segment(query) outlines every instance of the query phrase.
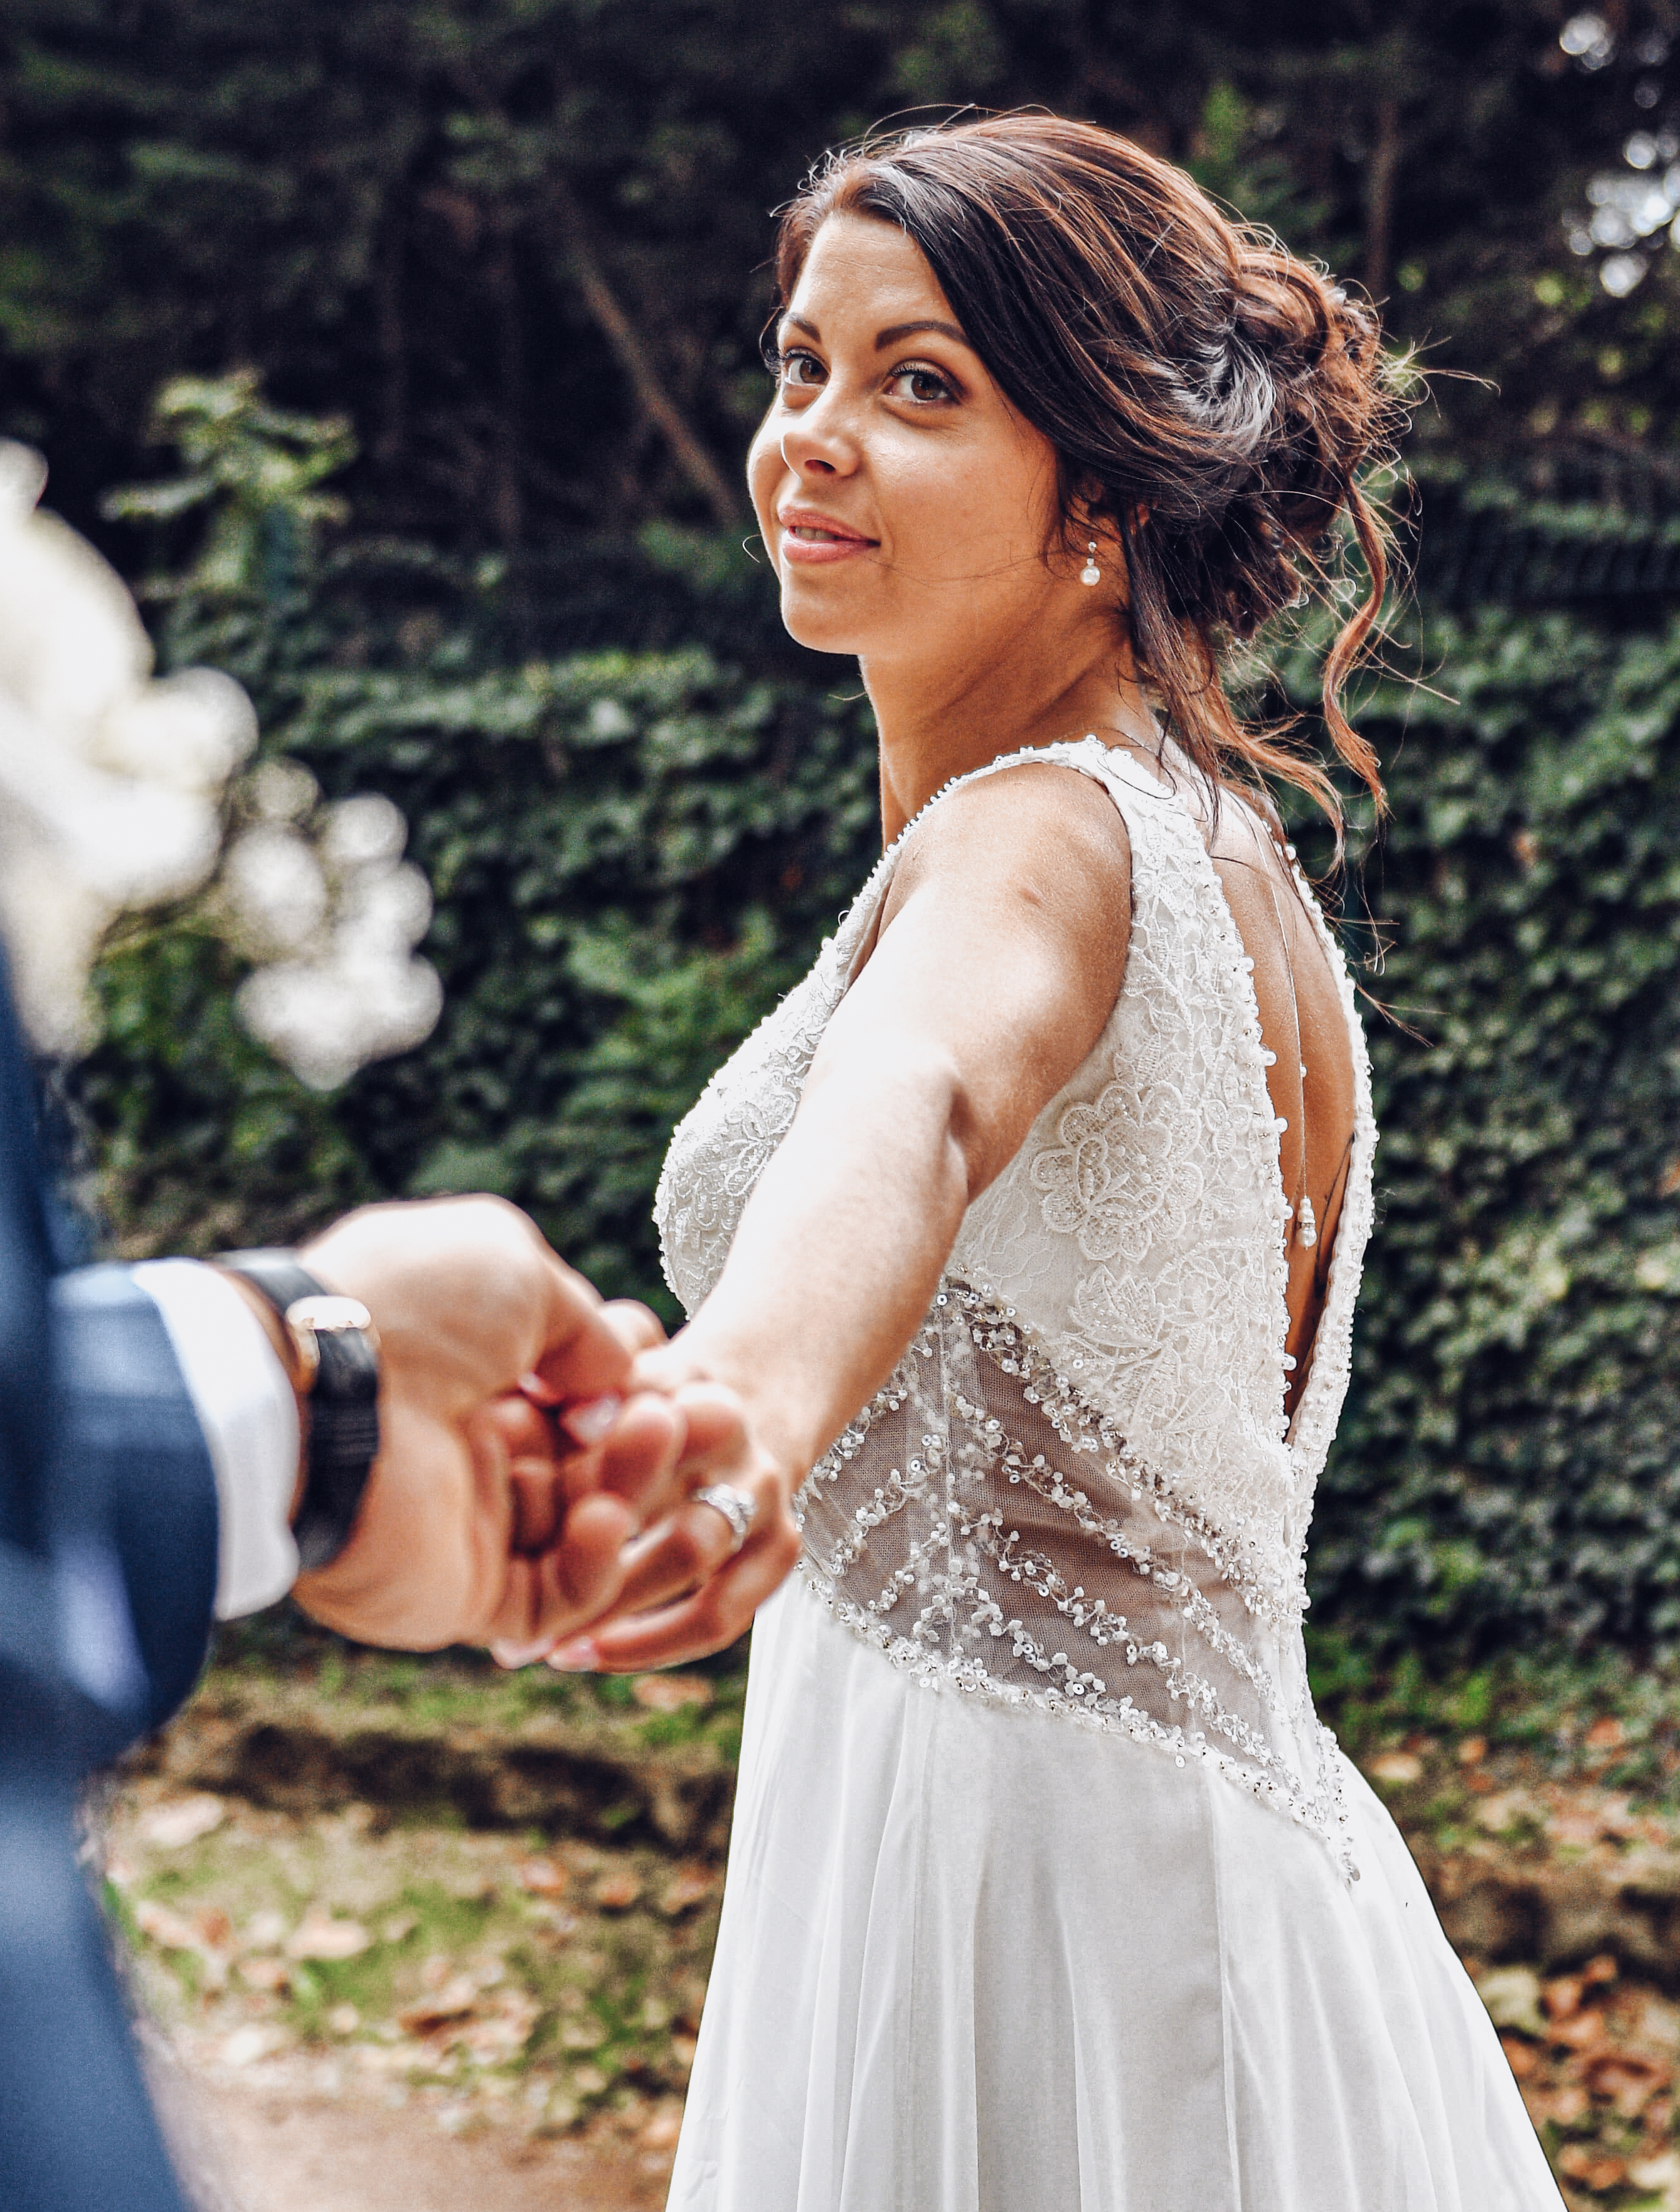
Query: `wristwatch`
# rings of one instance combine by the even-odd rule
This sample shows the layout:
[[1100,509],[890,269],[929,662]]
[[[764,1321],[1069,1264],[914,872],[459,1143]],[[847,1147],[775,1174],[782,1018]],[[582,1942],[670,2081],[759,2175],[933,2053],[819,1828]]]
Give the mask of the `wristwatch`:
[[304,1493],[292,1528],[302,1569],[323,1568],[340,1555],[353,1531],[380,1439],[377,1401],[380,1376],[377,1335],[367,1309],[359,1300],[331,1293],[284,1249],[263,1249],[217,1255],[214,1264],[247,1282],[277,1314],[288,1344],[289,1377],[299,1396],[308,1401]]

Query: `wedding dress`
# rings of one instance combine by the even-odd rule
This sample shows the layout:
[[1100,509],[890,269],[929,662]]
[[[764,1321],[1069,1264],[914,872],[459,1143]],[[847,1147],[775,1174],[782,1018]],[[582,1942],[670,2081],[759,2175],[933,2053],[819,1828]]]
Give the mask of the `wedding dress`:
[[[1001,1176],[968,1210],[931,1310],[895,1373],[803,1486],[801,1566],[757,1618],[723,1918],[669,2203],[675,2212],[1558,2212],[1561,2201],[1495,2036],[1391,1821],[1314,1716],[1301,1639],[1306,1523],[1346,1388],[1376,1144],[1364,1042],[1341,954],[1318,923],[1340,983],[1354,1060],[1357,1124],[1322,1317],[1293,1423],[1286,1423],[1286,1204],[1252,971],[1185,789],[1093,738],[1017,757],[1076,768],[1109,789],[1130,835],[1134,915],[1123,984],[1104,1035]],[[794,1118],[807,1066],[871,938],[903,840],[882,860],[810,973],[718,1074],[673,1139],[657,1202],[668,1280],[691,1313],[717,1280],[746,1198]]]

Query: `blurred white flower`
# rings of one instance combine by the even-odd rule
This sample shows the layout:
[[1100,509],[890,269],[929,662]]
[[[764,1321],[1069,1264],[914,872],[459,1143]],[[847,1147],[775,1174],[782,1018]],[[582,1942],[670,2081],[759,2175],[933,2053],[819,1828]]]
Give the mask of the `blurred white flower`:
[[422,871],[400,860],[408,830],[400,810],[372,793],[323,805],[314,777],[295,762],[259,763],[240,787],[237,812],[245,823],[223,849],[228,785],[256,743],[255,717],[244,692],[228,677],[204,669],[155,679],[153,651],[131,598],[114,570],[64,522],[37,509],[46,468],[30,449],[0,440],[0,930],[9,949],[18,1009],[37,1048],[62,1056],[85,1051],[94,1036],[86,982],[100,942],[119,914],[192,894],[221,871],[204,910],[256,965],[237,1000],[247,1024],[313,1086],[332,1088],[368,1061],[413,1046],[435,1025],[443,994],[435,972],[412,951],[429,924],[432,897]]
[[58,1054],[84,1050],[94,1035],[85,982],[100,939],[118,913],[192,891],[212,872],[221,845],[221,789],[255,742],[255,720],[243,692],[227,678],[203,670],[155,682],[152,649],[131,597],[113,568],[64,523],[36,509],[46,474],[40,457],[18,444],[0,441],[0,927],[9,948],[19,1013],[38,1048]]
[[1578,60],[1586,70],[1603,68],[1614,57],[1615,40],[1608,21],[1596,11],[1583,11],[1569,18],[1559,33],[1559,44],[1565,53]]
[[443,991],[434,969],[412,952],[431,921],[432,899],[423,872],[400,860],[407,828],[400,810],[380,794],[363,794],[322,808],[313,840],[295,828],[265,821],[244,833],[231,850],[222,879],[240,935],[271,952],[287,951],[295,956],[255,969],[240,988],[237,1006],[247,1026],[313,1088],[333,1088],[368,1060],[407,1049],[429,1034],[441,1012]]
[[280,822],[296,822],[312,811],[320,799],[320,787],[312,774],[295,762],[273,759],[259,763],[245,781],[244,796],[249,809],[262,819]]
[[1616,253],[1609,257],[1599,268],[1600,284],[1615,298],[1625,297],[1636,288],[1647,274],[1647,264],[1642,257],[1629,253]]
[[327,914],[331,894],[311,842],[289,827],[265,821],[246,831],[231,844],[223,864],[222,883],[232,911],[237,938],[257,958],[299,951],[314,935]]

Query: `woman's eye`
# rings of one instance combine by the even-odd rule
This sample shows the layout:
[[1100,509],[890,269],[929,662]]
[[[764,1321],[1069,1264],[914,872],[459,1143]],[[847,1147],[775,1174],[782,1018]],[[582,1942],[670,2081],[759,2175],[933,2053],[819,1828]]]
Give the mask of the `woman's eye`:
[[906,365],[894,370],[888,380],[888,387],[894,397],[918,404],[935,404],[953,402],[956,397],[952,386],[942,374],[925,366]]
[[778,380],[785,388],[809,388],[821,384],[825,374],[821,363],[811,354],[800,350],[787,350],[781,355],[776,368]]

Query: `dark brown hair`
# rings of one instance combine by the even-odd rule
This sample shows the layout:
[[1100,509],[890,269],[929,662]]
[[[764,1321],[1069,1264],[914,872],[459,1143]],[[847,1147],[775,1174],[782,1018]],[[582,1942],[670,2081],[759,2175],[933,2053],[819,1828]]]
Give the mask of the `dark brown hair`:
[[1062,527],[1068,545],[1085,538],[1079,514],[1100,514],[1118,533],[1128,568],[1128,637],[1138,677],[1153,689],[1186,752],[1217,784],[1281,777],[1312,793],[1341,830],[1336,788],[1321,764],[1281,742],[1290,725],[1245,727],[1220,681],[1220,652],[1308,593],[1336,598],[1348,520],[1363,556],[1368,589],[1335,639],[1323,668],[1324,720],[1336,752],[1384,804],[1377,758],[1343,714],[1341,691],[1377,620],[1388,577],[1386,531],[1360,485],[1360,471],[1388,458],[1403,419],[1375,315],[1269,236],[1230,221],[1188,175],[1111,131],[1044,114],[1019,113],[911,130],[831,153],[782,213],[774,270],[785,307],[818,228],[831,213],[851,212],[896,223],[925,256],[971,343],[1015,409],[1049,439],[1059,456]]

